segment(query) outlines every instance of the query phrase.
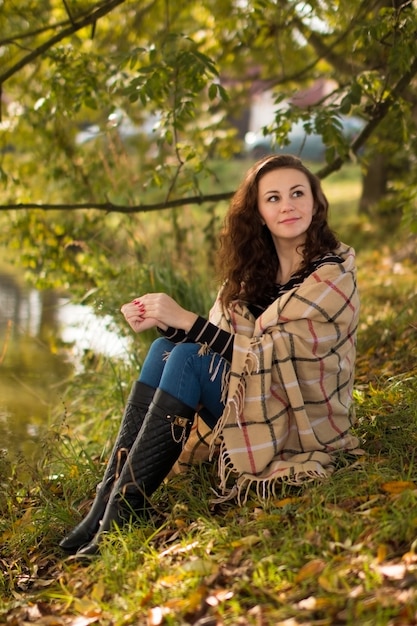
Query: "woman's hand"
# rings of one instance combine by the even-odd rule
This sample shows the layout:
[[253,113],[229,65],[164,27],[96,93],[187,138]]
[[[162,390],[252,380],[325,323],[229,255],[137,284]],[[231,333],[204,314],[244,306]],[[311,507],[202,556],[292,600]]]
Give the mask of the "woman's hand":
[[158,321],[149,317],[146,320],[144,317],[144,311],[143,307],[139,306],[138,301],[132,301],[132,302],[125,304],[121,307],[121,311],[133,331],[138,333],[149,329],[154,327],[158,325]]
[[162,293],[150,293],[139,297],[129,303],[122,306],[121,310],[127,321],[135,332],[139,332],[157,326],[164,330],[170,327],[184,330],[188,332],[197,318],[196,314],[189,311],[180,306],[176,301],[166,294]]

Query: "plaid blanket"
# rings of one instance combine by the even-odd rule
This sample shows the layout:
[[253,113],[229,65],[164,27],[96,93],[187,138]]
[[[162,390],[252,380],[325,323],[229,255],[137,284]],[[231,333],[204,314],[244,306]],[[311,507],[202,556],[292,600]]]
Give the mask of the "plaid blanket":
[[306,278],[302,284],[281,296],[256,320],[245,305],[238,302],[229,310],[224,310],[218,298],[210,314],[210,321],[235,334],[232,364],[227,384],[227,399],[225,411],[211,434],[198,419],[175,469],[182,470],[191,463],[205,459],[217,451],[221,492],[228,497],[237,496],[240,501],[245,501],[249,490],[254,486],[260,498],[267,498],[275,493],[276,487],[282,480],[297,484],[306,480],[327,477],[333,472],[337,454],[344,449],[359,454],[358,440],[350,433],[354,415],[351,410],[359,303],[356,281],[355,255],[353,249],[342,244],[337,251],[344,262],[324,264]]

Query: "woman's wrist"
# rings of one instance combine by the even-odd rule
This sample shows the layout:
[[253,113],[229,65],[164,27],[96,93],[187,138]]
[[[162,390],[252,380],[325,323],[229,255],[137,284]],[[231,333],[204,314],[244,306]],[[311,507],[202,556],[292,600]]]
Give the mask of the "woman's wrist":
[[198,315],[194,313],[187,311],[186,311],[180,327],[183,330],[188,333],[193,326],[196,321],[198,317]]

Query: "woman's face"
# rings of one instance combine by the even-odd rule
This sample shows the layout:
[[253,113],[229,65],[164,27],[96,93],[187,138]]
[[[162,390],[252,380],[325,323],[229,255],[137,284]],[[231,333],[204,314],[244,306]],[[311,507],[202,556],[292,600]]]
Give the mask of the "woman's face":
[[258,182],[258,209],[262,220],[270,231],[276,246],[285,243],[293,243],[296,247],[305,241],[306,232],[312,221],[314,210],[314,200],[309,180],[305,174],[297,169],[287,168],[282,168],[267,172]]

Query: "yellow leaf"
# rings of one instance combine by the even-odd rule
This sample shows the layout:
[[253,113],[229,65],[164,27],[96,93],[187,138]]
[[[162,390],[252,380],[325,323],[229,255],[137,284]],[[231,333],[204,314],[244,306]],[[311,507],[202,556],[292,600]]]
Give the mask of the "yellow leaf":
[[406,490],[411,490],[416,489],[416,485],[410,481],[388,481],[381,485],[381,489],[386,492],[392,494],[399,494]]
[[184,520],[180,518],[178,518],[174,520],[176,527],[180,529],[185,528],[189,526],[189,523]]
[[377,553],[377,562],[380,563],[381,563],[386,560],[387,554],[387,546],[384,544],[382,544],[378,546]]
[[76,465],[72,465],[69,472],[69,477],[74,478],[78,477],[79,475],[79,467]]
[[317,580],[321,588],[328,592],[335,593],[341,593],[345,594],[347,590],[346,585],[346,569],[335,570],[333,566],[328,566],[319,576]]
[[105,592],[105,588],[102,580],[99,580],[94,586],[91,592],[91,599],[97,601],[95,602],[100,602],[103,598]]
[[407,564],[412,564],[417,563],[417,556],[414,551],[409,551],[402,556],[402,560]]
[[187,600],[184,606],[184,609],[186,612],[193,613],[200,608],[204,600],[207,595],[207,587],[204,585],[202,585],[196,589],[190,594],[187,596]]
[[236,547],[249,546],[249,547],[258,543],[262,540],[261,539],[260,537],[256,535],[250,535],[245,537],[244,537],[236,541],[232,542],[232,546],[236,548]]
[[308,579],[316,576],[324,570],[326,563],[320,559],[314,559],[304,565],[299,571],[295,579],[295,582],[298,583]]
[[184,574],[181,570],[177,570],[176,574],[173,574],[162,577],[158,579],[158,583],[162,585],[164,587],[170,587],[177,584],[184,578]]
[[281,508],[282,508],[289,505],[299,501],[301,499],[297,497],[287,497],[285,498],[274,502],[274,506]]
[[101,615],[101,610],[96,602],[85,596],[82,598],[75,598],[73,606],[75,611],[79,613],[85,617],[95,617]]

